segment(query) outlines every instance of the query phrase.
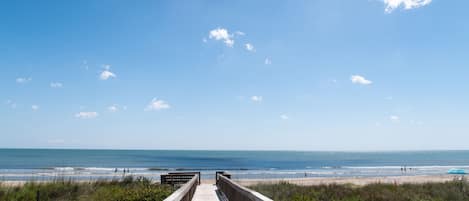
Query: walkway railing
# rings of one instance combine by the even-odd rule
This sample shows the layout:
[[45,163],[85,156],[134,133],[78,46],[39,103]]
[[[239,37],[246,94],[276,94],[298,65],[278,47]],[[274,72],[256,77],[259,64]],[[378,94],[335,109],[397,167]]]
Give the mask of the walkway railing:
[[176,185],[181,185],[186,183],[192,179],[194,175],[198,175],[198,184],[200,184],[200,172],[171,172],[173,173],[163,174],[160,177],[161,184],[167,184],[175,186]]
[[194,174],[192,178],[186,183],[173,193],[167,198],[163,201],[191,201],[197,187],[200,181],[200,174]]
[[225,176],[224,177],[224,173],[217,173],[216,178],[216,184],[219,190],[231,201],[273,201],[273,200],[255,191],[249,189],[238,184],[234,182],[230,179]]

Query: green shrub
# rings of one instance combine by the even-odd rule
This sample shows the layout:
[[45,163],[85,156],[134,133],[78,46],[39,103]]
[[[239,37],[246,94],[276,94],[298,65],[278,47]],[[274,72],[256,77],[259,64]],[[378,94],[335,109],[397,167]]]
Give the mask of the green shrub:
[[10,187],[0,185],[0,201],[24,201],[35,200],[38,194],[41,201],[159,201],[163,200],[173,192],[172,186],[162,185],[151,182],[151,180],[142,177],[136,178],[130,177],[126,177],[121,180],[86,182],[76,182],[69,180],[58,180],[50,182],[39,183],[35,182],[28,182],[22,186]]
[[469,182],[453,181],[452,182],[440,183],[410,184],[397,185],[389,184],[371,184],[363,186],[345,185],[332,184],[328,185],[302,186],[282,182],[277,184],[261,184],[248,187],[271,198],[276,201],[469,201]]

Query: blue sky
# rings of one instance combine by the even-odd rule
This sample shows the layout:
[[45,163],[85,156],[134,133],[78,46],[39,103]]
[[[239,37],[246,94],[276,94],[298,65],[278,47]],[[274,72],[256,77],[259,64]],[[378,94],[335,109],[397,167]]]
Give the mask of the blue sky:
[[409,150],[432,149],[468,149],[469,134],[469,87],[468,83],[469,27],[466,1],[416,0],[327,0],[270,2],[266,1],[84,1],[20,1],[2,2],[0,8],[0,119],[1,147],[159,149],[339,150]]

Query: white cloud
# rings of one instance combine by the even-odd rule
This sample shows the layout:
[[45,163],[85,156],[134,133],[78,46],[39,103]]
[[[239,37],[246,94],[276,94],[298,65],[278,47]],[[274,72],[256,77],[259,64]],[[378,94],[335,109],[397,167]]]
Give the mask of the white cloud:
[[209,33],[209,39],[220,40],[221,40],[229,47],[233,47],[234,43],[233,36],[232,34],[229,34],[228,30],[223,28],[216,28],[218,29],[211,30]]
[[171,107],[168,103],[163,100],[158,100],[157,98],[153,98],[152,100],[147,106],[144,110],[147,111],[154,111],[158,110],[169,109]]
[[115,105],[112,105],[107,108],[109,110],[107,111],[114,112],[120,111],[119,110],[119,108],[117,104],[113,104]]
[[127,106],[121,106],[117,104],[114,104],[108,107],[107,108],[108,111],[111,112],[117,112],[123,110],[127,110]]
[[241,36],[245,36],[246,34],[245,33],[240,31],[236,31],[235,34]]
[[384,0],[384,2],[386,6],[385,11],[386,13],[390,13],[394,10],[402,6],[403,6],[405,10],[408,10],[417,8],[428,5],[429,4],[433,1],[431,0]]
[[265,58],[264,63],[265,65],[269,65],[272,64],[272,60],[271,62],[270,58]]
[[85,119],[91,119],[96,118],[99,114],[96,112],[80,112],[76,114],[75,115],[76,118]]
[[37,105],[32,105],[31,107],[33,111],[35,111],[39,110],[39,106]]
[[261,96],[252,96],[251,99],[252,101],[257,102],[262,102],[263,101],[263,97]]
[[207,43],[208,42],[206,38],[204,38],[201,40],[205,43]]
[[51,88],[62,88],[63,86],[63,84],[59,82],[51,82],[50,85]]
[[400,120],[399,116],[393,115],[392,115],[388,118],[393,122],[399,122]]
[[101,72],[100,77],[101,80],[106,80],[110,78],[115,78],[116,76],[115,74],[108,70],[105,70]]
[[22,84],[30,82],[32,79],[33,78],[17,78],[16,81],[17,83]]
[[255,50],[254,46],[251,44],[250,43],[246,43],[245,46],[246,50],[252,52],[256,51]]
[[100,76],[99,76],[101,80],[108,80],[110,78],[115,78],[116,76],[112,71],[111,73],[110,68],[111,66],[109,65],[103,65],[104,70],[100,73]]
[[350,79],[351,79],[352,83],[357,84],[367,85],[372,84],[372,81],[368,80],[362,76],[358,75],[352,75]]
[[290,117],[284,114],[283,114],[279,116],[281,117],[280,118],[284,120],[288,120],[289,118]]

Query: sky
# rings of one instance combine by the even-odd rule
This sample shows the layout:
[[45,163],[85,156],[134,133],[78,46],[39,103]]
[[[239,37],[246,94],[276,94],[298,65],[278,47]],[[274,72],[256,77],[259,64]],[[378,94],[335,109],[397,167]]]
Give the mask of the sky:
[[251,150],[412,150],[469,149],[469,65],[469,28],[468,1],[418,0],[342,0],[254,1],[250,0],[232,1],[131,1],[107,0],[47,1],[4,1],[0,3],[0,147],[7,148],[158,149]]

